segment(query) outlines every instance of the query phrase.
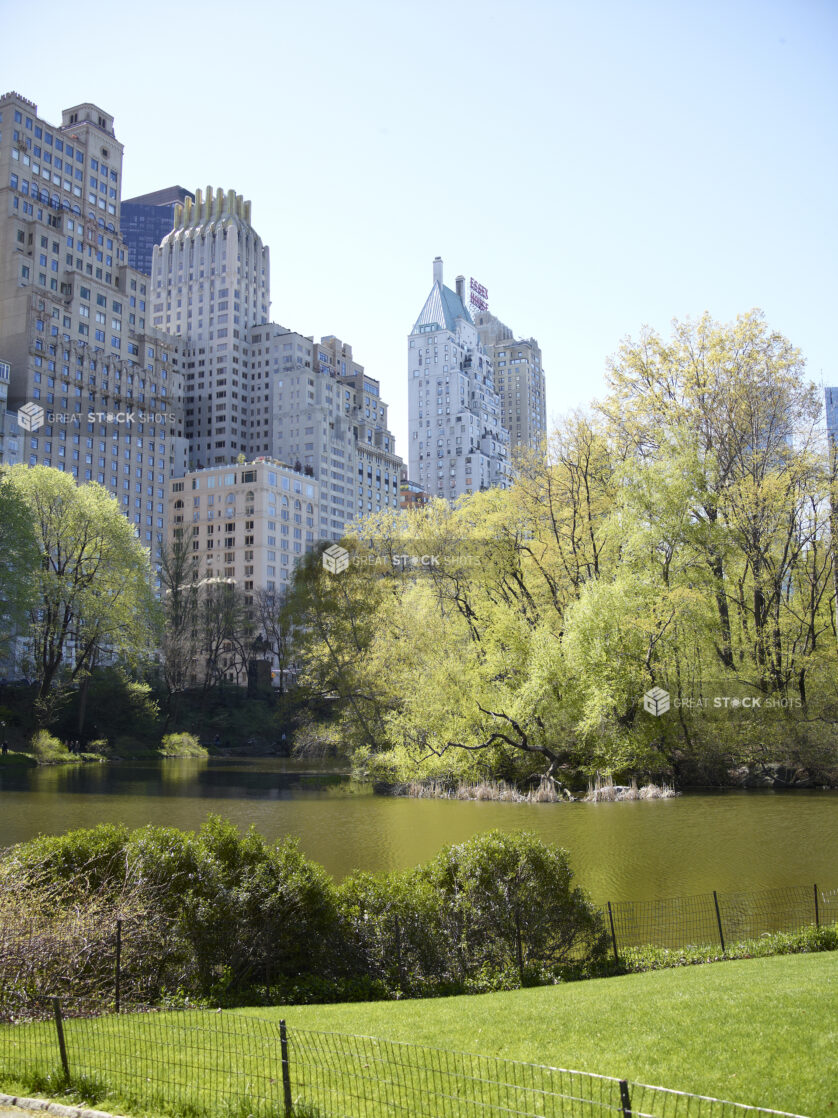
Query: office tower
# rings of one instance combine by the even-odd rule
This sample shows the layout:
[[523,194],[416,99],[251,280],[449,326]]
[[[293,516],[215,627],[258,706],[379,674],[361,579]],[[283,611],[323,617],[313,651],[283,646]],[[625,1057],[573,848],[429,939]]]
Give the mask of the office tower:
[[267,448],[274,457],[291,463],[320,482],[319,532],[322,539],[338,539],[356,518],[384,508],[398,508],[398,485],[402,462],[395,451],[395,440],[387,426],[387,405],[381,400],[379,382],[365,373],[363,366],[354,361],[351,346],[330,335],[318,342],[274,324],[252,332],[250,371],[250,398],[263,398],[265,426],[260,431],[258,415],[251,418],[256,436],[252,445]]
[[269,295],[269,251],[250,224],[250,204],[234,193],[207,188],[205,195],[197,189],[195,200],[175,204],[174,228],[154,250],[151,282],[154,326],[184,339],[184,431],[190,443],[191,465],[194,469],[225,463],[248,451],[249,398],[244,374],[248,368],[251,327],[268,323]]
[[128,265],[150,276],[152,264],[153,250],[173,228],[175,205],[190,200],[194,201],[194,195],[180,186],[173,186],[121,201],[120,208],[120,228],[128,250]]
[[180,392],[179,350],[176,341],[152,328],[147,309],[149,279],[127,265],[127,250],[118,228],[123,148],[114,135],[113,118],[90,102],[64,109],[60,126],[40,118],[35,104],[12,92],[0,98],[0,352],[10,365],[9,406],[19,414],[21,460],[70,472],[79,482],[96,481],[111,491],[143,542],[154,547],[163,537],[168,476],[185,468]]
[[546,412],[545,381],[540,347],[535,339],[515,339],[513,331],[487,310],[475,312],[475,323],[481,343],[493,364],[496,390],[501,401],[501,422],[509,433],[510,451],[513,455],[516,450],[539,450],[546,437]]
[[492,363],[481,344],[478,331],[465,304],[465,282],[462,276],[457,277],[454,291],[443,284],[443,262],[438,256],[433,263],[433,285],[408,339],[409,408],[409,461],[411,481],[418,482],[430,495],[450,499],[494,486],[507,486],[509,478],[508,453],[509,435],[502,424],[500,398],[495,390]]

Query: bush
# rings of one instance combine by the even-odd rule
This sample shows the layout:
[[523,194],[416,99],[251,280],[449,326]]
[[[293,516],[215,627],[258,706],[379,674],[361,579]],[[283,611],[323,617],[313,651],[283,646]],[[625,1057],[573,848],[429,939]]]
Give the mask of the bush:
[[443,850],[428,866],[418,872],[442,895],[446,938],[456,947],[462,976],[487,968],[501,975],[514,969],[522,986],[536,973],[545,968],[555,973],[567,962],[585,965],[605,957],[608,941],[603,919],[582,890],[572,886],[572,874],[566,852],[544,844],[537,836],[526,833],[514,835],[493,831]]
[[40,762],[61,761],[66,760],[71,756],[65,744],[45,730],[38,730],[32,738],[30,744],[30,751]]
[[162,740],[160,751],[164,756],[175,757],[205,757],[209,755],[196,736],[187,732],[179,732],[165,735]]

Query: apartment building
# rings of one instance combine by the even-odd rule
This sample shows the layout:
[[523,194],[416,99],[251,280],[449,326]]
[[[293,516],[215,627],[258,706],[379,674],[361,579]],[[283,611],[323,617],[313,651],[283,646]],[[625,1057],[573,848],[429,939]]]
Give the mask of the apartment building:
[[250,605],[256,589],[264,589],[280,593],[286,589],[296,561],[316,544],[321,490],[318,481],[271,457],[260,456],[251,461],[188,471],[182,478],[172,479],[169,486],[169,542],[187,537],[198,559],[198,578],[232,580],[243,589]]
[[142,541],[152,548],[164,538],[167,479],[185,467],[186,445],[183,436],[179,343],[153,328],[147,308],[149,278],[129,266],[118,222],[124,146],[115,138],[113,116],[89,102],[63,110],[61,124],[52,124],[39,116],[36,104],[13,92],[0,96],[0,350],[9,364],[8,406],[20,416],[20,460],[68,471],[80,482],[97,481],[114,495]]
[[351,347],[330,334],[318,342],[273,323],[251,332],[250,397],[262,400],[263,416],[251,415],[252,446],[267,449],[274,457],[299,465],[304,474],[314,477],[320,482],[319,532],[322,539],[340,539],[351,522],[368,513],[398,506],[398,483],[402,462],[395,452],[395,439],[387,426],[387,405],[381,400],[379,382],[365,373],[363,366],[354,360]]
[[433,285],[408,338],[409,471],[411,480],[419,484],[429,495],[450,499],[494,486],[509,485],[509,435],[501,420],[501,402],[495,389],[493,364],[480,341],[478,330],[465,303],[465,279],[458,275],[454,291],[443,284],[443,262],[438,256],[433,262]]
[[[225,463],[250,450],[251,403],[246,379],[250,354],[250,334],[253,327],[268,324],[269,300],[269,251],[251,225],[251,204],[234,191],[196,190],[194,203],[190,198],[174,206],[174,228],[153,251],[151,284],[153,325],[184,340],[184,432],[190,443],[190,466],[197,469]],[[261,414],[263,401],[253,401],[253,414]]]
[[516,339],[512,330],[487,310],[475,313],[475,323],[481,343],[493,366],[495,387],[500,399],[502,425],[509,433],[510,454],[523,450],[540,450],[547,434],[545,380],[540,347],[534,338]]

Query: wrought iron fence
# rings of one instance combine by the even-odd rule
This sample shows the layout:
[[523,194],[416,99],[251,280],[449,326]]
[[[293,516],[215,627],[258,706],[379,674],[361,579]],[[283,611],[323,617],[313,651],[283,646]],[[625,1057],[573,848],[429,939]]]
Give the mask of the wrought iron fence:
[[180,1114],[299,1118],[396,1118],[402,1114],[420,1118],[605,1118],[609,1114],[630,1118],[754,1118],[784,1113],[637,1083],[624,1079],[368,1037],[288,1028],[284,1022],[235,1013],[207,1010],[166,1012],[141,1010],[97,1017],[95,1005],[79,1000],[40,999],[31,1006],[34,1020],[0,1026],[0,1076],[10,1081],[35,1071],[52,1076],[55,1083],[84,1083],[100,1101],[111,1095],[120,1105]]

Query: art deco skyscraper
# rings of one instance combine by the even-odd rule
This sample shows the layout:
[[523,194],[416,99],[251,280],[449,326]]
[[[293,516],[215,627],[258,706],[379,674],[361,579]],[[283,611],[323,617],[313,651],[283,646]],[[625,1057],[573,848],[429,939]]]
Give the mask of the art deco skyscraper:
[[249,450],[248,438],[249,402],[246,377],[249,361],[251,328],[269,323],[269,251],[251,225],[251,205],[233,192],[208,189],[174,208],[174,228],[154,251],[152,263],[152,298],[154,326],[184,338],[184,429],[191,446],[191,466],[196,469],[226,463]]

